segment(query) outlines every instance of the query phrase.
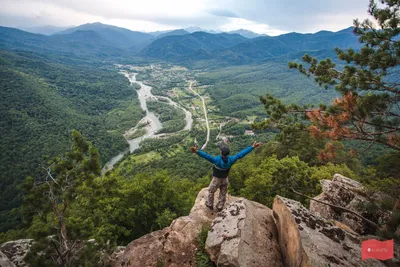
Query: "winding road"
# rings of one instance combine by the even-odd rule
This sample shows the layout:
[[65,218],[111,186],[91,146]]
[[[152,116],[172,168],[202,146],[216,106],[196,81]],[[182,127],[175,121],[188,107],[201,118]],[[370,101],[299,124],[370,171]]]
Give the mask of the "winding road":
[[205,144],[201,147],[201,150],[204,150],[206,147],[209,141],[210,137],[210,129],[208,119],[207,111],[204,99],[202,96],[192,89],[192,87],[193,81],[190,81],[189,86],[189,90],[199,97],[201,98],[203,105],[203,109],[205,116],[207,131],[207,135]]

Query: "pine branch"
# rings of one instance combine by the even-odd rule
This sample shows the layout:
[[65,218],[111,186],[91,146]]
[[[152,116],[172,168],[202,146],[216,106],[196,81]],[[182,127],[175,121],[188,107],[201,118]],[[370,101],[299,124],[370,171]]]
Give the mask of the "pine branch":
[[377,140],[375,137],[371,138],[363,137],[364,136],[359,136],[357,137],[343,137],[344,139],[353,140],[359,140],[371,142],[376,142],[384,145],[387,146],[392,149],[400,151],[400,147],[381,140],[378,138]]
[[353,118],[353,120],[361,123],[369,125],[375,127],[380,127],[388,129],[395,131],[396,131],[400,130],[400,127],[395,127],[388,125],[380,125],[375,123],[369,122],[365,120],[361,120],[359,119]]
[[335,209],[341,210],[341,211],[345,212],[350,213],[361,219],[369,224],[374,227],[375,230],[377,230],[381,228],[375,223],[357,213],[353,211],[343,207],[332,204],[318,200],[317,200],[313,198],[296,191],[294,188],[291,188],[293,192],[294,193],[298,195],[302,196],[314,201],[322,204],[327,205]]

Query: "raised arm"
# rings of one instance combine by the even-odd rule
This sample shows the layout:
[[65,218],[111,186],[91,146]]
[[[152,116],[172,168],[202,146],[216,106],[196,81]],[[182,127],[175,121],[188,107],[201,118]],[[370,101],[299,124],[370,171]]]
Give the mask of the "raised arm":
[[197,155],[201,157],[214,164],[216,163],[216,158],[203,151],[199,150],[198,149]]
[[248,147],[244,149],[235,155],[231,158],[235,161],[244,157],[248,154],[253,150],[253,147],[252,146],[248,146]]
[[194,153],[195,153],[199,156],[214,164],[216,163],[216,158],[203,151],[199,150],[198,151],[196,147],[191,147],[190,150]]
[[235,161],[244,157],[252,151],[253,151],[254,148],[261,146],[261,143],[254,142],[254,144],[253,145],[248,147],[244,149],[235,155],[231,158]]

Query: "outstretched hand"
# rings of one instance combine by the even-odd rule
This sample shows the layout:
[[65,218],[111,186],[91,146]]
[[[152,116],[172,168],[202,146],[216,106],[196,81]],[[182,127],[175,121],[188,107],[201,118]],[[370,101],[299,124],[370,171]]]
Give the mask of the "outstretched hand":
[[257,143],[256,140],[253,144],[253,148],[256,148],[261,146],[263,144],[260,142]]
[[193,153],[197,153],[198,152],[198,148],[197,150],[196,146],[191,146],[193,147],[190,147],[191,152]]

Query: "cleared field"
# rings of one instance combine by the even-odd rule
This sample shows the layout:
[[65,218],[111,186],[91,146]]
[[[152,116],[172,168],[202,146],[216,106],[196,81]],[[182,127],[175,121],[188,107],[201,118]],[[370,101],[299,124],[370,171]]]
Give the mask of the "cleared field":
[[151,161],[156,160],[162,159],[161,155],[157,152],[153,151],[147,153],[134,156],[131,156],[130,161],[131,162],[135,164],[146,163]]

